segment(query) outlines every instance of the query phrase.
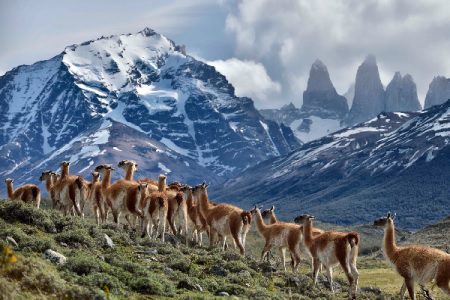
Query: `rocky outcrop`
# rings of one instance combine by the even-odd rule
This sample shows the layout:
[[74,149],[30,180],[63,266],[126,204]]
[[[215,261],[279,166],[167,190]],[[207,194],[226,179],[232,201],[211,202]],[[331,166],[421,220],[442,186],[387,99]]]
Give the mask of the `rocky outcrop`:
[[418,99],[416,85],[412,79],[411,75],[407,74],[403,76],[398,72],[396,72],[393,78],[386,88],[385,101],[385,111],[390,112],[408,112],[420,110],[421,106]]
[[383,86],[380,79],[376,58],[372,55],[369,55],[359,67],[357,71],[355,83],[355,93],[353,103],[346,122],[349,125],[351,125],[366,121],[376,116],[385,109],[385,94]]
[[424,108],[428,108],[432,106],[441,104],[445,102],[450,99],[450,79],[443,76],[436,76],[429,85],[429,89],[426,95]]
[[345,97],[338,95],[332,83],[326,66],[320,60],[316,60],[313,64],[310,71],[307,87],[303,94],[303,104],[301,108],[301,111],[323,118],[329,118],[342,119],[348,112],[348,105]]

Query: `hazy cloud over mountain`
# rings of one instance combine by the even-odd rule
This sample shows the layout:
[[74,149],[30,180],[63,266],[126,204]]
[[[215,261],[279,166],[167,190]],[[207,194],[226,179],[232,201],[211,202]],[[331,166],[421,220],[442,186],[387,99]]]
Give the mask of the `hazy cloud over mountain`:
[[[278,107],[291,101],[300,107],[302,94],[306,87],[310,65],[318,58],[326,64],[332,81],[339,94],[343,94],[354,80],[357,68],[369,53],[376,55],[383,85],[387,85],[396,71],[411,74],[417,85],[419,100],[423,103],[430,82],[435,75],[450,76],[450,62],[448,58],[450,23],[450,2],[443,0],[419,0],[415,1],[399,0],[319,0],[315,1],[299,0],[248,0],[234,1],[216,0],[135,1],[131,2],[98,0],[89,2],[89,6],[80,5],[79,1],[0,1],[0,73],[4,72],[18,65],[48,58],[63,50],[66,45],[82,42],[99,36],[138,31],[148,26],[166,35],[181,44],[186,44],[189,53],[210,62],[227,75],[236,88],[239,95],[248,95],[254,99],[257,107]],[[249,76],[250,69],[254,71],[254,76]]]
[[393,1],[323,0],[318,1],[296,0],[271,1],[267,0],[243,0],[235,3],[236,7],[227,15],[226,24],[227,32],[233,36],[235,41],[235,55],[242,59],[249,59],[263,63],[272,79],[282,83],[284,93],[287,97],[284,102],[299,98],[306,85],[310,65],[317,58],[322,59],[328,67],[333,82],[340,93],[344,93],[355,78],[356,69],[367,54],[372,53],[377,57],[383,83],[386,85],[395,72],[410,73],[418,84],[419,98],[422,103],[431,80],[436,74],[450,75],[450,62],[447,58],[450,47],[448,36],[450,29],[450,2],[443,0],[427,0],[415,1],[397,0]]

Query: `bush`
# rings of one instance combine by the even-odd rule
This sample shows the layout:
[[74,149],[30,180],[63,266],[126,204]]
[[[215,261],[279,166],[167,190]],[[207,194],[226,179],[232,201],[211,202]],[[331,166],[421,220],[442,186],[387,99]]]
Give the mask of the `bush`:
[[27,204],[21,201],[0,201],[0,217],[9,222],[19,222],[31,225],[34,225],[48,232],[53,233],[57,231],[51,217],[51,213],[47,210],[37,209],[30,204]]
[[160,277],[155,276],[151,275],[150,276],[144,277],[133,278],[129,284],[129,285],[134,291],[145,294],[153,295],[170,296],[174,295],[175,288],[173,284],[169,281]]
[[55,240],[59,242],[63,242],[73,247],[78,247],[82,245],[87,246],[85,247],[91,248],[95,245],[95,241],[93,239],[88,233],[86,230],[82,229],[77,229],[75,230],[67,231],[60,233],[56,235]]
[[78,283],[82,285],[100,289],[103,290],[107,287],[109,291],[118,294],[122,294],[121,290],[125,288],[125,285],[117,278],[108,274],[95,272],[90,274],[86,276],[82,276],[78,279]]
[[9,278],[20,283],[21,289],[27,290],[40,291],[52,294],[62,294],[66,283],[59,275],[54,267],[48,264],[40,258],[19,256],[17,262],[4,274]]
[[87,275],[95,272],[99,272],[101,268],[102,262],[98,259],[91,256],[86,255],[82,254],[78,254],[78,255],[69,258],[66,264],[66,265],[60,267],[60,268],[64,268],[79,275]]

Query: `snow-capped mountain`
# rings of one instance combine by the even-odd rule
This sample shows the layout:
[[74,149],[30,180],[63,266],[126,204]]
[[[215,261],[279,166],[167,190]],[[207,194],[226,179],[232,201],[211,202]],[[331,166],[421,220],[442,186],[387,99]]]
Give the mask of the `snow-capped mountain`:
[[317,215],[323,221],[347,224],[368,222],[375,217],[389,211],[397,211],[400,226],[413,229],[432,223],[450,214],[449,184],[450,172],[449,158],[450,154],[450,101],[424,111],[412,113],[383,113],[371,120],[303,145],[298,149],[287,155],[260,163],[227,182],[213,196],[219,200],[223,198],[234,199],[244,207],[258,204],[279,206],[278,213],[284,217],[291,217],[304,211]]
[[[57,163],[53,158],[73,160],[73,170],[83,170],[97,160],[114,163],[119,159],[142,155],[141,170],[152,170],[144,176],[153,176],[168,169],[175,169],[168,160],[172,158],[174,163],[199,170],[198,176],[227,176],[251,166],[265,159],[287,153],[300,145],[289,128],[280,126],[275,122],[264,119],[255,108],[251,99],[235,97],[233,86],[214,68],[186,54],[185,47],[177,45],[166,37],[147,28],[139,33],[105,37],[68,47],[60,54],[51,59],[28,66],[19,66],[0,77],[0,164],[3,176],[27,178],[34,175],[33,170],[39,166],[39,170],[57,168]],[[152,153],[159,148],[158,157],[165,157],[166,161],[159,168],[154,168],[156,156],[151,154],[147,159],[143,153]],[[126,142],[116,149],[114,135]],[[95,137],[98,132],[108,132],[109,139]],[[186,178],[192,176],[187,173],[179,176]]]

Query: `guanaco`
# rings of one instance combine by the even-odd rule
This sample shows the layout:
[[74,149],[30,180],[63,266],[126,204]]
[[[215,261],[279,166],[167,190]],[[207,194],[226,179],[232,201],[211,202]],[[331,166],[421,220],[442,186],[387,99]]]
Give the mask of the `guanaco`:
[[26,184],[19,187],[14,190],[13,185],[13,179],[9,178],[5,180],[6,188],[7,188],[8,198],[11,200],[21,200],[28,203],[31,202],[35,204],[38,209],[40,207],[41,195],[40,190],[36,185],[32,184]]
[[80,202],[84,202],[84,199],[81,199],[83,195],[80,192],[75,183],[75,180],[77,180],[78,176],[73,176],[69,175],[69,170],[70,162],[64,161],[60,164],[61,168],[61,177],[55,185],[55,195],[62,207],[64,214],[67,214],[73,207],[78,215],[82,216],[83,214],[80,208]]
[[111,185],[111,172],[115,169],[110,165],[103,164],[96,167],[95,171],[100,173],[102,176],[101,190],[103,198],[111,209],[115,223],[119,225],[120,214],[123,212],[130,227],[134,227],[129,217],[133,214],[143,217],[142,211],[140,210],[136,195],[139,184],[137,182],[128,180],[119,180]]
[[302,234],[302,230],[301,226],[295,224],[278,222],[271,224],[265,224],[259,208],[256,207],[250,211],[254,217],[255,216],[256,225],[258,232],[265,240],[265,244],[261,254],[261,260],[262,262],[272,247],[275,247],[279,249],[283,264],[284,271],[286,271],[285,251],[288,249],[290,253],[292,261],[291,266],[293,271],[296,271],[300,262],[300,247],[299,247]]
[[355,298],[358,282],[359,274],[356,265],[358,254],[359,234],[355,232],[348,233],[332,231],[326,231],[316,236],[312,235],[312,221],[316,217],[309,215],[302,215],[295,218],[295,222],[303,225],[303,233],[306,246],[308,247],[313,258],[313,274],[314,284],[317,283],[318,272],[320,267],[320,262],[327,269],[327,275],[330,285],[330,289],[334,292],[332,271],[335,265],[340,264],[349,282],[349,299]]
[[142,224],[142,238],[146,235],[151,239],[153,238],[153,232],[155,227],[156,231],[155,237],[159,236],[158,235],[158,231],[160,231],[162,241],[165,242],[165,235],[167,219],[168,209],[168,197],[166,191],[166,176],[160,174],[158,184],[158,191],[154,191],[149,193],[148,187],[148,183],[142,182],[139,184],[141,193],[141,199],[144,199],[141,202],[141,207],[144,213],[144,216]]
[[435,279],[436,285],[446,294],[450,296],[450,255],[440,250],[430,247],[417,245],[399,246],[396,244],[394,220],[395,217],[388,213],[386,217],[383,217],[374,221],[374,225],[384,227],[384,234],[383,245],[384,255],[386,259],[400,275],[405,279],[400,291],[400,298],[403,299],[407,289],[411,300],[415,300],[416,296],[414,290],[414,283],[416,282],[421,285],[425,285]]
[[207,230],[207,225],[206,220],[200,212],[198,203],[194,203],[194,198],[192,190],[192,187],[185,185],[187,186],[183,186],[181,190],[184,194],[185,202],[186,200],[187,211],[192,230],[192,238],[197,244],[202,245],[203,241],[203,232]]
[[214,246],[215,242],[216,236],[223,239],[223,248],[225,247],[226,237],[231,235],[235,244],[239,249],[241,255],[245,255],[245,243],[247,232],[249,231],[251,224],[251,217],[249,217],[249,213],[235,206],[227,204],[219,204],[215,206],[210,203],[208,198],[207,189],[208,185],[204,182],[203,183],[194,187],[193,192],[196,197],[199,201],[200,212],[206,220],[209,234],[208,234],[210,242],[210,247]]
[[39,180],[45,182],[45,185],[52,204],[53,209],[55,209],[56,208],[58,204],[57,200],[55,196],[55,190],[54,186],[56,182],[56,175],[57,174],[52,171],[49,170],[42,172],[40,177]]
[[96,220],[97,226],[98,224],[106,222],[106,220],[104,210],[105,204],[103,198],[103,196],[101,190],[101,184],[99,180],[100,174],[101,173],[96,172],[92,172],[92,181],[90,182],[88,198],[92,206]]
[[[267,209],[261,212],[262,217],[266,220],[268,219],[269,220],[269,224],[282,223],[286,223],[284,222],[280,222],[276,216],[275,211],[275,207],[272,205],[270,209]],[[305,235],[301,234],[299,242],[300,252],[306,254],[304,255],[310,258],[311,267],[313,266],[312,259],[312,257],[307,246],[306,245],[304,241],[304,236]],[[320,234],[324,232],[324,231],[318,228],[313,228],[312,230],[313,236],[319,235]],[[291,265],[293,265],[294,261],[294,256],[293,258],[291,254]],[[295,226],[299,226],[300,231],[303,232],[303,229],[300,224]]]

